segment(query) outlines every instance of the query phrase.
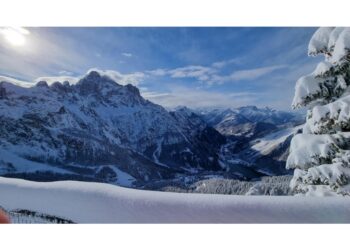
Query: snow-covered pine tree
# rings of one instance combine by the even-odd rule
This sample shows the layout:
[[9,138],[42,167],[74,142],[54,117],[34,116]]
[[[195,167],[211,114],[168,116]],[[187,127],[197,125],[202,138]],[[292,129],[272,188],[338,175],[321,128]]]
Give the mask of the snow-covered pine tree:
[[310,56],[323,55],[325,60],[320,62],[311,74],[301,77],[296,83],[294,100],[292,104],[292,108],[308,107],[306,122],[303,128],[303,133],[297,135],[292,139],[290,153],[287,162],[287,168],[295,169],[293,178],[290,184],[295,193],[310,195],[350,195],[350,73],[350,28],[328,28],[324,27],[318,29],[312,37],[309,44],[308,52]]

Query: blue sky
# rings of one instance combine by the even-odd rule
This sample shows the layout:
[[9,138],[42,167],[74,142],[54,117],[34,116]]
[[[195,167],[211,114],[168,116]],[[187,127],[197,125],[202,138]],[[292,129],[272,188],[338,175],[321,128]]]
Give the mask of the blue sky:
[[1,30],[0,57],[0,74],[28,81],[33,81],[42,76],[62,76],[79,77],[92,68],[114,71],[119,75],[122,83],[131,83],[139,87],[143,96],[157,103],[170,107],[185,105],[193,108],[204,107],[234,107],[246,105],[267,106],[278,109],[288,110],[294,93],[294,84],[299,77],[312,71],[320,59],[307,57],[308,42],[316,28],[234,28],[26,28],[21,31],[26,42],[19,47],[6,41],[5,33]]

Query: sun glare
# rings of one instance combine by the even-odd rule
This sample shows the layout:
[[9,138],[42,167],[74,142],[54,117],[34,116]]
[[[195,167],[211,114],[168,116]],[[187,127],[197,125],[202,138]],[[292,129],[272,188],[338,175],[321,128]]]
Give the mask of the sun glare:
[[26,43],[26,35],[30,34],[29,33],[29,31],[25,29],[21,28],[7,28],[2,30],[2,33],[5,39],[10,45],[15,46],[24,46]]

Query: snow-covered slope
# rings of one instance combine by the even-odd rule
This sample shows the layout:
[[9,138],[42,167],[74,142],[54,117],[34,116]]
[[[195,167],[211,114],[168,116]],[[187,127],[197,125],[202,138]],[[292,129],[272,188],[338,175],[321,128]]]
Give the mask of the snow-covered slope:
[[301,131],[302,127],[302,125],[300,125],[295,127],[282,129],[261,138],[255,139],[257,140],[252,141],[253,146],[250,148],[260,155],[267,155],[271,153],[272,151],[276,149],[282,144],[290,137]]
[[297,126],[295,127],[283,127],[277,128],[263,136],[257,136],[257,138],[237,137],[230,137],[225,145],[222,146],[220,155],[223,162],[226,162],[226,166],[229,170],[233,171],[242,167],[255,171],[252,175],[246,172],[246,177],[253,178],[257,177],[260,175],[266,175],[270,176],[291,174],[291,171],[286,169],[285,165],[289,152],[290,141],[294,135],[301,132],[301,126]]
[[246,196],[199,194],[187,194],[146,191],[123,188],[107,184],[70,181],[47,183],[39,183],[21,180],[4,178],[0,177],[0,203],[6,210],[25,209],[69,219],[77,223],[350,223],[350,199],[341,197],[297,197]]
[[247,150],[243,151],[242,154],[252,162],[256,166],[255,169],[260,172],[270,176],[291,173],[285,167],[286,160],[289,154],[290,143],[293,136],[301,132],[303,127],[300,125],[295,127],[289,127],[282,129],[278,130],[263,137],[254,140],[250,142],[251,147]]

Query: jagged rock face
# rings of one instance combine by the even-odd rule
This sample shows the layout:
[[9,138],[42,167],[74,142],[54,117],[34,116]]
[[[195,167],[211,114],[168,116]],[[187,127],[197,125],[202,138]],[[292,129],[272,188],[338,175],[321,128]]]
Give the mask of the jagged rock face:
[[[204,162],[202,163],[205,169],[218,170],[222,169],[218,162],[219,156],[219,152],[222,145],[226,143],[226,138],[213,128],[207,125],[207,123],[202,120],[202,118],[188,108],[181,108],[169,113],[179,122],[182,130],[186,135],[187,133],[191,139],[191,147],[185,146],[182,151],[186,158],[191,160],[192,164],[197,164],[198,160],[200,160],[195,157],[200,157]],[[212,152],[217,152],[217,154],[213,154]]]
[[[170,177],[186,168],[205,169],[215,170],[220,168],[218,161],[218,152],[225,138],[208,126],[196,115],[184,117],[184,111],[169,112],[162,107],[145,100],[140,94],[138,89],[131,85],[122,86],[105,76],[101,76],[98,72],[92,71],[75,84],[56,82],[49,86],[46,82],[40,82],[30,88],[19,87],[9,82],[0,82],[0,150],[8,152],[17,156],[4,158],[0,161],[0,173],[5,173],[5,166],[13,166],[12,172],[20,172],[21,168],[16,157],[57,167],[66,171],[83,172],[82,168],[91,168],[103,165],[115,165],[138,180],[145,180]],[[95,172],[90,170],[89,174],[93,176]],[[107,176],[113,176],[112,172]]]

